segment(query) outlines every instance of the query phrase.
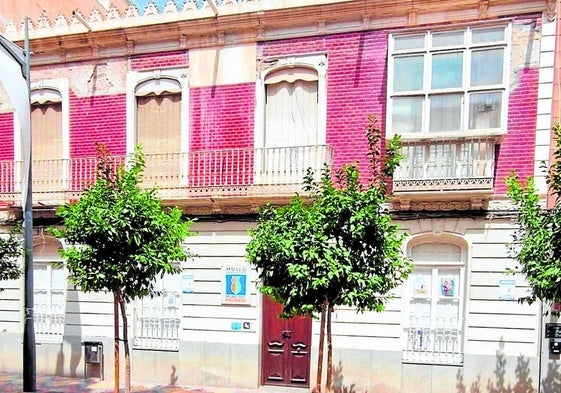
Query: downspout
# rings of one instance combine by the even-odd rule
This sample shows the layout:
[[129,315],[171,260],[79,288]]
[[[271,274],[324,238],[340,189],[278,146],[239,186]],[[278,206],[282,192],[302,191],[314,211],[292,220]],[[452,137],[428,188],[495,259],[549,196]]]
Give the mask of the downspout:
[[[551,130],[556,122],[561,121],[560,117],[561,113],[561,19],[561,15],[557,0],[547,0],[546,16],[550,21],[553,19],[555,23],[555,38],[554,57],[553,72],[552,95],[551,122]],[[537,392],[540,393],[542,389],[543,366],[549,362],[549,352],[547,348],[544,349],[544,337],[545,315],[544,317],[545,307],[543,301],[540,306],[540,310],[541,316],[539,330],[539,339],[540,357],[538,371],[538,381]],[[553,162],[555,147],[555,135],[551,131],[550,136],[549,163]],[[548,190],[546,204],[547,209],[551,209],[555,204],[555,195]]]

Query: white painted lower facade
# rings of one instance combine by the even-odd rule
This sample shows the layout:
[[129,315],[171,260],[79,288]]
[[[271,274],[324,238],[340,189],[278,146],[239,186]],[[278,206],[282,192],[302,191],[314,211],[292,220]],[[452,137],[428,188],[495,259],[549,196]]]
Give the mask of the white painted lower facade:
[[[544,382],[540,391],[551,392],[560,373],[557,364],[551,363],[544,335],[540,304],[522,305],[515,300],[528,290],[523,277],[506,274],[506,269],[516,267],[508,257],[506,245],[511,239],[515,224],[511,216],[488,215],[466,217],[419,218],[396,221],[409,236],[404,246],[407,253],[417,244],[451,242],[461,248],[461,274],[455,278],[456,297],[459,304],[460,356],[440,364],[425,353],[418,357],[407,352],[412,308],[407,284],[398,290],[384,312],[359,314],[349,309],[337,309],[333,321],[335,384],[357,392],[371,392],[436,393],[492,391],[524,386],[528,391],[538,391],[539,380]],[[138,330],[133,304],[128,307],[132,352],[132,381],[193,386],[226,386],[254,388],[260,386],[261,348],[261,297],[256,286],[256,272],[249,270],[247,287],[250,295],[237,304],[225,298],[224,267],[246,267],[245,248],[250,239],[247,230],[255,221],[198,221],[193,229],[199,234],[188,239],[186,244],[197,257],[182,264],[183,271],[170,298],[162,307],[173,306],[180,323],[174,349],[148,349],[140,347],[134,337]],[[84,294],[68,287],[66,293],[64,328],[59,342],[37,343],[37,373],[82,376],[84,372],[84,341],[101,341],[104,345],[105,377],[111,380],[113,373],[113,304],[111,294]],[[12,281],[1,283],[6,290],[0,293],[0,372],[20,372],[22,355],[22,282]],[[314,320],[310,380],[314,385],[319,323]],[[504,295],[514,290],[514,300]]]

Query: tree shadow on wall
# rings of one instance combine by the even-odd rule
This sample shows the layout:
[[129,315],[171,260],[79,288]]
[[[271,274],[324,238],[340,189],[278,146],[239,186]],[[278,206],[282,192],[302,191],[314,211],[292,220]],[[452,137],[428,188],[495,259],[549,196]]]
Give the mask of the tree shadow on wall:
[[485,392],[490,393],[535,393],[536,389],[533,385],[533,381],[530,376],[529,359],[521,355],[517,360],[517,364],[515,369],[516,381],[514,386],[507,384],[505,376],[506,372],[507,359],[504,353],[504,340],[499,341],[499,348],[496,352],[496,362],[493,380],[489,378],[484,389],[480,375],[467,386],[464,380],[462,371],[458,370],[456,388],[458,393],[481,393]]
[[355,387],[354,383],[346,387],[343,382],[343,368],[341,360],[339,360],[338,365],[334,367],[333,372],[333,393],[356,393]]
[[542,393],[556,393],[561,392],[561,370],[560,365],[557,361],[553,361],[548,364],[547,372],[542,381]]

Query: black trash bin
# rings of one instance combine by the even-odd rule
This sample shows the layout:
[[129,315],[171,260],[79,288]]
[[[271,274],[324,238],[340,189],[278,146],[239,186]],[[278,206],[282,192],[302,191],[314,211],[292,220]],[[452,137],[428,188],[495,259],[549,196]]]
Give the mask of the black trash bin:
[[89,377],[96,377],[103,381],[104,377],[104,364],[103,343],[95,341],[85,341],[81,343],[84,347],[84,378],[86,379]]

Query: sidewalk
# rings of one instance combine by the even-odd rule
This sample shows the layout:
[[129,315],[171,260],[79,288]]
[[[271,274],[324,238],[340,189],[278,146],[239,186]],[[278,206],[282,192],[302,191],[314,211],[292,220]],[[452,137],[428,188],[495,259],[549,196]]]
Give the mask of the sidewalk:
[[[109,393],[113,392],[113,381],[100,381],[95,378],[86,380],[78,378],[59,377],[38,375],[36,379],[37,391],[39,393]],[[155,385],[151,386],[132,383],[132,392],[139,393],[258,393],[259,389],[214,388],[196,387],[186,387],[166,385]],[[0,373],[0,392],[5,393],[21,393],[23,390],[23,379],[21,374],[12,374]],[[124,386],[121,380],[121,387],[120,391],[124,392]]]

